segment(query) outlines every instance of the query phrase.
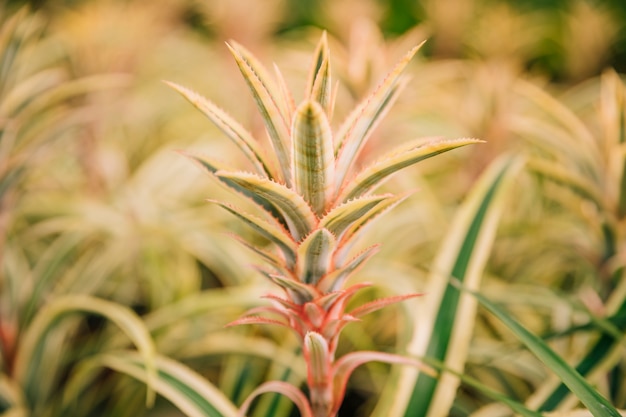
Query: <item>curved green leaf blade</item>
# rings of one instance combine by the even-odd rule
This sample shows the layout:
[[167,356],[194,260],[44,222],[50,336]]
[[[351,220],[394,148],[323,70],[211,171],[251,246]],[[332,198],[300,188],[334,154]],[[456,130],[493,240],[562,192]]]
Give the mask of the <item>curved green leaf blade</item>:
[[[464,366],[471,336],[477,303],[469,296],[462,297],[458,289],[449,285],[447,277],[453,276],[472,289],[478,288],[484,267],[491,249],[500,215],[503,209],[513,178],[522,167],[522,160],[505,156],[495,161],[482,176],[458,211],[436,258],[424,299],[426,304],[425,310],[417,313],[414,336],[408,351],[419,356],[443,362],[449,367],[460,372]],[[418,374],[404,369],[400,381],[401,391],[397,396],[397,400],[388,416],[407,416],[447,415],[452,405],[459,380],[450,374],[444,374],[436,379],[424,374]]]

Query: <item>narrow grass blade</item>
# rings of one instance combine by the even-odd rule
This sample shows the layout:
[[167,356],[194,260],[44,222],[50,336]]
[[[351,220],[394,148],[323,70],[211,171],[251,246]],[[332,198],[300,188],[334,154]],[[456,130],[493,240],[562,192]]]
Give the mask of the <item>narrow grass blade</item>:
[[445,140],[440,139],[430,141],[417,145],[405,146],[398,150],[392,152],[361,172],[352,180],[347,184],[338,197],[337,201],[346,201],[364,195],[391,175],[396,172],[404,168],[439,154],[467,145],[484,142],[478,139],[464,138],[463,139]]
[[46,351],[46,336],[49,330],[65,316],[77,312],[101,315],[116,324],[138,348],[146,370],[146,378],[148,385],[147,404],[152,404],[154,400],[154,382],[156,375],[155,357],[156,353],[155,347],[151,337],[143,322],[133,311],[126,307],[112,302],[85,295],[68,295],[56,299],[41,309],[23,335],[21,344],[15,359],[15,376],[26,389],[27,396],[38,384],[36,371],[38,368],[37,364],[46,360],[45,355],[51,353]]
[[[154,386],[156,391],[171,402],[188,417],[234,417],[238,415],[236,407],[210,382],[183,365],[172,360],[159,356],[156,362],[158,373]],[[113,355],[104,355],[97,360],[98,364],[128,375],[141,381],[147,381],[147,375],[145,367],[138,356],[130,352],[120,352]]]
[[620,417],[621,415],[606,398],[602,396],[573,368],[559,355],[550,348],[545,342],[528,330],[501,308],[482,295],[464,287],[455,280],[451,283],[476,298],[480,304],[500,320],[525,344],[527,348],[561,379],[564,383],[595,416]]
[[[522,161],[507,155],[496,160],[482,176],[458,211],[436,258],[424,300],[426,310],[417,312],[414,337],[408,352],[427,358],[443,362],[450,368],[461,372],[465,363],[471,337],[477,302],[468,296],[462,297],[458,289],[449,284],[447,277],[453,276],[472,289],[478,288],[484,266],[490,253],[500,215],[503,210],[513,179],[522,168]],[[447,415],[453,402],[459,379],[450,374],[444,374],[436,379],[422,373],[418,375],[410,370],[403,370],[399,384],[402,388],[388,416],[432,416]]]
[[281,111],[277,97],[280,92],[273,86],[268,73],[260,62],[248,51],[243,47],[235,42],[231,42],[231,44],[227,44],[232,53],[241,72],[255,99],[258,108],[262,116],[280,165],[286,185],[290,186],[292,181],[290,169],[291,165],[289,150],[291,146],[289,131],[289,122],[285,120]]
[[293,144],[293,159],[296,190],[303,196],[316,214],[320,216],[324,213],[330,202],[334,192],[334,171],[335,165],[330,124],[322,108],[317,102],[309,101],[303,103],[298,107],[294,120],[292,136]]
[[178,84],[165,81],[166,84],[181,94],[186,99],[198,109],[235,143],[252,163],[255,168],[257,174],[263,174],[272,179],[277,179],[275,174],[271,170],[271,164],[265,158],[255,138],[233,118],[217,106],[199,94]]
[[218,171],[215,175],[219,178],[246,195],[252,194],[266,203],[262,206],[269,205],[278,209],[288,226],[290,232],[295,241],[299,241],[311,232],[317,224],[317,218],[306,201],[297,193],[281,184],[253,175],[254,174]]

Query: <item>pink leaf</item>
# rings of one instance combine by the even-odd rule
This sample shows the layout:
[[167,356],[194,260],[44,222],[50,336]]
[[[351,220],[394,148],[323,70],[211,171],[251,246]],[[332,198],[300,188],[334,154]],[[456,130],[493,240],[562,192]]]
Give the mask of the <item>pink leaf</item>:
[[350,314],[355,317],[361,317],[365,315],[383,308],[389,305],[403,301],[412,298],[417,297],[423,295],[415,293],[416,294],[410,294],[397,296],[387,297],[375,300],[367,303],[351,311]]
[[265,393],[273,392],[281,394],[289,398],[298,408],[302,417],[314,417],[309,401],[301,391],[292,385],[282,381],[270,381],[261,385],[249,395],[242,405],[239,411],[239,416],[244,417],[253,400],[258,396]]

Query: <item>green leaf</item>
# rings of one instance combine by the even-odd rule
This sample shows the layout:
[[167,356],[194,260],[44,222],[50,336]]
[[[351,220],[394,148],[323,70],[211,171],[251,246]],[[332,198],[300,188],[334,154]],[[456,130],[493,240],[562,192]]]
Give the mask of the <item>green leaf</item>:
[[260,148],[254,137],[235,120],[224,111],[214,104],[196,92],[174,83],[165,81],[165,83],[178,92],[205,115],[237,145],[251,162],[255,168],[257,174],[264,174],[271,179],[276,179],[272,172],[270,163],[266,161]]
[[289,150],[291,146],[289,132],[289,122],[284,119],[283,114],[278,103],[277,96],[280,92],[273,85],[267,72],[261,63],[248,51],[243,47],[235,42],[231,42],[231,44],[227,44],[232,53],[241,72],[253,95],[264,122],[283,173],[283,179],[288,187],[292,182],[290,169],[291,165]]
[[323,214],[330,203],[334,192],[334,159],[331,129],[327,118],[321,106],[313,101],[306,101],[299,106],[295,115],[292,134],[294,171],[296,189],[304,198],[319,217]]
[[[494,162],[482,176],[454,217],[452,224],[435,261],[429,281],[430,285],[424,290],[425,311],[417,312],[414,336],[408,352],[427,358],[443,362],[452,369],[461,372],[466,359],[476,310],[476,302],[469,296],[462,297],[458,289],[448,283],[447,277],[453,276],[472,289],[478,288],[484,266],[490,253],[499,219],[514,177],[521,169],[522,161],[508,156],[503,156]],[[447,415],[453,402],[459,381],[452,374],[445,374],[437,379],[403,369],[399,384],[402,388],[396,395],[396,400],[387,416],[406,416]]]
[[420,140],[419,144],[411,144],[394,151],[380,159],[379,161],[369,166],[362,171],[344,187],[337,200],[340,201],[346,201],[364,195],[378,185],[392,174],[404,168],[439,154],[464,146],[471,144],[484,142],[477,139],[462,138],[464,139],[443,140],[441,139],[426,141]]
[[[157,392],[171,402],[188,417],[237,417],[238,413],[236,408],[213,384],[182,364],[161,356],[157,356],[156,363],[158,374],[153,387]],[[120,352],[113,355],[101,355],[94,364],[107,367],[130,376],[144,382],[148,380],[146,368],[136,355],[131,352]]]
[[142,358],[145,363],[148,392],[147,403],[152,404],[154,400],[154,382],[156,375],[155,357],[156,353],[154,344],[146,327],[139,317],[130,309],[116,303],[85,295],[70,295],[57,298],[42,308],[37,314],[22,336],[20,348],[17,352],[15,360],[15,376],[25,388],[27,396],[32,397],[33,393],[37,388],[38,380],[41,376],[38,372],[38,364],[45,360],[45,355],[51,353],[46,351],[46,337],[50,329],[56,325],[63,318],[69,314],[79,312],[101,315],[116,324],[138,348]]
[[322,228],[313,232],[302,241],[298,248],[298,275],[302,282],[316,286],[321,278],[326,275],[331,267],[331,262],[337,243],[334,235],[326,229]]
[[411,49],[386,77],[378,87],[362,102],[357,106],[340,127],[336,135],[337,163],[337,185],[342,183],[370,134],[397,96],[400,90],[398,81],[402,73],[417,51],[422,46],[420,45]]
[[343,285],[343,283],[369,259],[378,251],[380,245],[374,245],[357,254],[357,255],[344,265],[337,267],[337,269],[331,273],[327,275],[319,282],[318,287],[323,293],[328,293],[340,290]]
[[550,348],[545,342],[528,330],[501,308],[479,293],[469,290],[462,285],[455,279],[452,284],[476,298],[481,304],[485,308],[505,324],[526,346],[531,352],[559,377],[562,381],[595,416],[620,417],[621,415],[606,398],[601,395],[574,369],[559,355]]
[[256,202],[259,198],[263,203],[263,208],[267,205],[274,207],[279,211],[286,222],[289,230],[294,240],[299,241],[313,230],[317,223],[317,218],[306,201],[297,193],[281,184],[247,173],[238,173],[222,171],[218,171],[215,175],[230,186],[240,191],[248,196],[253,195]]

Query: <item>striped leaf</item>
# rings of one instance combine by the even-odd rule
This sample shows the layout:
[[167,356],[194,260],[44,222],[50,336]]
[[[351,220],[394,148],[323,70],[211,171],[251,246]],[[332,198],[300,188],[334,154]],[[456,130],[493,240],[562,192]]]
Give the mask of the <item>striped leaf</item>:
[[[414,337],[409,348],[410,353],[445,363],[448,368],[462,372],[467,355],[477,303],[469,296],[462,296],[458,289],[450,285],[446,277],[453,276],[469,288],[475,289],[479,286],[483,270],[492,246],[499,218],[506,202],[507,191],[511,189],[513,178],[522,168],[522,161],[505,155],[494,162],[483,175],[457,213],[435,261],[424,299],[426,303],[425,311],[417,312]],[[447,415],[454,400],[459,379],[449,373],[437,378],[403,369],[399,384],[402,389],[394,394],[394,403],[384,415],[393,416],[432,416]]]
[[301,281],[308,284],[316,285],[323,276],[327,274],[331,266],[332,257],[334,253],[337,243],[334,235],[326,229],[322,228],[315,231],[305,238],[298,247],[298,275]]
[[363,216],[365,216],[381,202],[392,199],[394,196],[390,194],[385,195],[367,196],[352,200],[334,208],[320,220],[319,226],[327,229],[340,239],[342,235],[349,227],[354,225]]
[[282,171],[285,183],[290,186],[292,180],[290,170],[291,163],[289,152],[290,147],[289,124],[283,117],[277,96],[280,92],[272,83],[268,73],[261,63],[248,51],[242,46],[232,41],[228,46],[243,76],[253,95],[258,108],[262,116]]
[[328,46],[327,34],[324,32],[315,50],[312,64],[307,81],[307,91],[308,99],[319,103],[326,113],[327,117],[331,117],[331,106],[332,102],[331,91],[332,84],[330,72],[330,52]]
[[555,352],[542,340],[527,329],[501,308],[482,295],[465,287],[454,281],[453,283],[477,299],[481,305],[503,322],[526,346],[530,351],[558,376],[561,380],[595,416],[620,417],[621,415],[608,400],[601,395],[574,369],[559,355]]
[[291,92],[288,87],[285,79],[283,75],[278,66],[274,63],[274,68],[279,90],[280,90],[282,100],[281,101],[282,110],[283,116],[285,120],[292,120],[296,107],[295,101]]
[[337,179],[339,184],[343,182],[351,166],[374,128],[388,109],[399,92],[399,79],[402,73],[422,44],[409,51],[387,76],[379,86],[351,113],[338,130],[336,146],[338,150],[337,169]]
[[46,351],[46,337],[49,331],[65,317],[73,313],[85,313],[101,315],[116,324],[137,347],[141,353],[140,357],[144,364],[148,391],[147,403],[151,405],[154,401],[154,394],[156,374],[156,367],[155,363],[156,353],[155,346],[147,329],[141,320],[133,311],[126,307],[106,300],[84,295],[68,295],[57,298],[42,308],[35,317],[22,336],[20,348],[17,352],[15,360],[15,376],[25,388],[25,392],[30,401],[38,396],[36,394],[40,381],[37,380],[42,376],[37,373],[40,364],[50,352]]
[[327,275],[319,282],[318,287],[323,293],[328,293],[340,290],[343,286],[344,282],[370,258],[378,251],[380,245],[374,245],[362,251],[344,265],[340,266],[331,273]]
[[422,139],[420,145],[415,145],[403,146],[403,149],[393,151],[389,154],[370,166],[361,171],[354,179],[347,184],[338,197],[338,201],[346,201],[360,196],[369,192],[392,174],[404,168],[434,156],[457,148],[471,144],[484,142],[476,139],[463,138],[463,139],[444,140],[440,139],[431,140],[424,143]]
[[[158,374],[154,386],[155,390],[173,404],[188,417],[234,417],[238,415],[236,407],[226,398],[222,392],[207,380],[184,365],[162,356],[157,356],[156,363]],[[128,375],[145,383],[148,379],[145,367],[138,356],[130,352],[118,352],[114,355],[104,355],[98,358],[96,363]]]
[[278,179],[272,172],[270,163],[265,158],[257,142],[253,136],[234,119],[216,105],[199,94],[178,84],[166,81],[165,83],[178,92],[206,116],[239,147],[248,159],[252,162],[257,174],[263,174],[272,179]]
[[311,301],[315,299],[319,296],[319,292],[315,287],[295,280],[290,278],[286,278],[282,276],[273,274],[268,274],[269,278],[275,283],[287,291],[290,295],[291,300],[299,304],[303,304]]
[[285,221],[292,236],[295,241],[299,241],[313,230],[317,223],[317,218],[306,201],[297,193],[283,185],[267,179],[261,178],[253,174],[222,171],[218,171],[215,175],[230,186],[240,191],[247,196],[252,195],[255,201],[260,200],[263,207],[268,205],[278,210]]
[[331,129],[327,118],[321,106],[313,101],[306,101],[298,107],[294,120],[292,136],[293,142],[293,150],[294,172],[296,189],[306,200],[319,217],[324,213],[334,193],[334,160]]
[[290,235],[278,225],[274,225],[264,220],[252,215],[248,214],[241,210],[230,205],[214,200],[210,200],[208,201],[213,202],[244,221],[262,236],[278,246],[285,258],[289,268],[295,265],[296,257],[296,252],[295,243]]

